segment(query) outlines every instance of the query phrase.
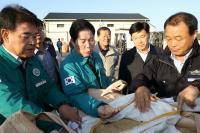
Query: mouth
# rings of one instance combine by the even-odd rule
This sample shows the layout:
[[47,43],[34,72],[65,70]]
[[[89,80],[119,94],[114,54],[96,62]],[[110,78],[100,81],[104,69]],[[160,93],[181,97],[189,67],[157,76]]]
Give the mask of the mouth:
[[90,54],[91,54],[91,51],[89,51],[85,53]]
[[175,53],[179,51],[178,49],[171,49],[171,51]]
[[28,49],[27,50],[27,51],[32,52],[36,51],[35,50],[35,48],[30,48]]

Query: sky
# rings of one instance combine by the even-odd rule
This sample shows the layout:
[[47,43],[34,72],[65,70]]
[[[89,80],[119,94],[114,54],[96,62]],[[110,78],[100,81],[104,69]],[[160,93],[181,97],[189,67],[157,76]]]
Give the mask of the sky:
[[[0,3],[0,10],[4,7],[9,4],[18,4],[23,6],[33,12],[41,19],[42,19],[50,12],[76,13],[139,13],[144,16],[150,19],[150,23],[155,26],[157,31],[163,31],[163,25],[166,19],[170,16],[178,12],[182,11],[191,13],[196,16],[200,23],[200,0],[136,0],[82,0],[1,0]],[[199,30],[200,28],[200,24],[199,25]]]

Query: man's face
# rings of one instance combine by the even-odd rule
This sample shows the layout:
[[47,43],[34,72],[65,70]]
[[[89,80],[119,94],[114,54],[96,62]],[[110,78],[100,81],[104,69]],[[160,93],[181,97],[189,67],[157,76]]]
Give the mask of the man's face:
[[111,39],[111,35],[109,31],[107,30],[102,30],[101,29],[100,34],[98,37],[99,42],[100,46],[108,46],[110,43]]
[[194,40],[196,36],[196,33],[195,33],[192,35],[189,34],[189,30],[186,24],[182,22],[178,23],[180,24],[174,26],[172,25],[167,25],[165,29],[165,35],[167,44],[172,54],[174,54],[176,56],[185,56],[191,48],[193,44]]
[[26,59],[34,55],[34,53],[36,42],[36,38],[37,30],[36,26],[33,25],[29,23],[25,22],[24,22],[17,25],[15,30],[13,31],[7,30],[7,29],[3,32],[7,32],[5,34],[4,44],[7,49],[14,54],[18,56],[22,59]]
[[36,48],[39,48],[41,44],[42,46],[43,44],[44,38],[45,36],[43,31],[43,27],[38,27],[38,32],[36,38]]
[[149,35],[144,29],[138,32],[132,33],[132,35],[131,36],[136,48],[140,51],[146,51],[148,48],[149,47],[148,43],[149,37]]
[[94,37],[91,31],[89,30],[83,30],[79,32],[78,37],[76,41],[76,44],[75,45],[78,52],[84,57],[89,57],[91,54],[93,50],[95,42]]

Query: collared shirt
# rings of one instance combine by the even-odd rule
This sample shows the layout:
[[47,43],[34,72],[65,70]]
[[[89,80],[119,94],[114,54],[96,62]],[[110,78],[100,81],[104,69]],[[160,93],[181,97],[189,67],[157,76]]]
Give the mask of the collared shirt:
[[104,50],[105,49],[101,49],[99,42],[98,44],[99,48],[103,56],[107,56],[106,55],[109,50],[109,46]]
[[16,55],[11,52],[3,45],[2,46],[5,50],[7,52],[13,57],[17,60],[22,63],[22,61],[19,57],[19,56]]
[[145,62],[145,61],[150,50],[150,46],[149,44],[148,50],[144,53],[141,52],[137,49],[136,49],[138,54],[139,54],[144,62]]
[[184,57],[184,58],[183,62],[182,62],[178,60],[177,59],[175,55],[171,54],[171,58],[174,62],[174,64],[180,74],[181,72],[181,71],[185,62],[188,58],[192,51],[192,48]]

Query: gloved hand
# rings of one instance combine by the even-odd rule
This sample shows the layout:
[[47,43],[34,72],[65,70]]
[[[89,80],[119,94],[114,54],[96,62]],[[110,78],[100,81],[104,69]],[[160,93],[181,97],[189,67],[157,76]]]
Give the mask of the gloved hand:
[[117,81],[113,83],[104,90],[103,89],[103,94],[102,92],[101,96],[105,96],[105,95],[113,92],[117,92],[115,91],[119,92],[124,88],[126,87],[127,83],[125,81],[121,80],[117,80]]

